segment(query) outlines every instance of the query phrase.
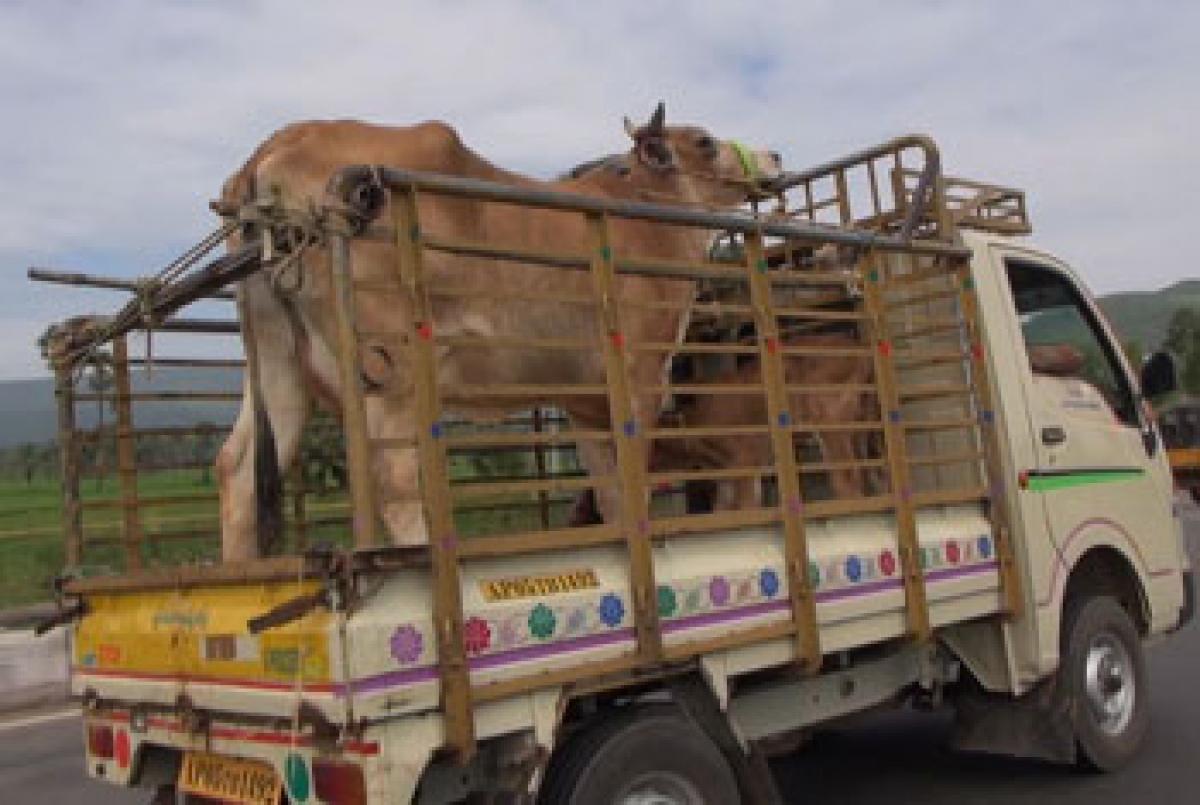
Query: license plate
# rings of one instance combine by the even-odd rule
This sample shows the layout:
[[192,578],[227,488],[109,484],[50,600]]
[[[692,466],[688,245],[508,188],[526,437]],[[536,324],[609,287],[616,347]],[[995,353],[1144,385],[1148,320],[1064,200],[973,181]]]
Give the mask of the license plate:
[[276,805],[280,797],[282,781],[271,766],[262,762],[239,759],[198,752],[186,752],[178,780],[178,788],[184,792],[238,805]]

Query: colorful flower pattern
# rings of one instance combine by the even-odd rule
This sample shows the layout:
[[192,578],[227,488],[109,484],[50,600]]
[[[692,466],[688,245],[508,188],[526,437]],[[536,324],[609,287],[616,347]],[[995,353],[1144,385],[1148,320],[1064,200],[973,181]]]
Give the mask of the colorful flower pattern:
[[391,655],[398,663],[405,665],[414,663],[421,657],[424,646],[424,640],[420,631],[414,626],[410,624],[404,624],[395,629],[389,641]]
[[477,655],[485,651],[490,647],[492,638],[491,630],[487,620],[473,616],[464,623],[464,634],[465,648],[468,654]]
[[[467,653],[473,656],[557,638],[600,632],[602,627],[614,629],[624,624],[627,611],[622,596],[607,591],[600,598],[554,607],[542,602],[495,616],[493,620],[473,615],[464,623],[464,640]],[[656,597],[659,616],[666,619],[710,611],[736,604],[774,599],[782,593],[782,580],[777,569],[769,567],[742,574],[719,574],[659,585]],[[877,554],[849,554],[827,560],[825,566],[811,561],[808,566],[809,582],[814,589],[846,586],[894,576],[898,571],[898,560],[893,550],[885,549]],[[929,569],[979,560],[986,561],[994,555],[994,547],[989,534],[963,540],[947,540],[939,544],[921,547],[918,554],[923,568]],[[426,643],[422,634],[414,625],[404,624],[395,629],[389,640],[391,655],[400,664],[413,664],[423,655]]]
[[624,618],[625,610],[622,600],[618,595],[611,593],[606,593],[601,599],[598,609],[598,613],[601,621],[604,625],[612,628],[618,626]]
[[657,604],[660,617],[669,617],[675,613],[677,606],[677,600],[675,591],[672,587],[663,585],[658,587],[657,594]]
[[547,605],[539,603],[531,610],[528,623],[530,632],[536,638],[544,640],[550,637],[555,631],[557,619],[553,610]]
[[729,603],[730,595],[730,585],[728,581],[724,576],[719,575],[712,578],[708,586],[709,598],[714,606],[723,606]]
[[[761,594],[766,598],[771,599],[778,593],[780,585],[779,576],[774,570],[768,568],[761,571],[759,575],[759,586]],[[813,567],[810,563],[810,568]]]
[[879,566],[882,573],[886,576],[891,576],[895,573],[896,567],[896,560],[894,554],[889,550],[884,550],[879,557]]

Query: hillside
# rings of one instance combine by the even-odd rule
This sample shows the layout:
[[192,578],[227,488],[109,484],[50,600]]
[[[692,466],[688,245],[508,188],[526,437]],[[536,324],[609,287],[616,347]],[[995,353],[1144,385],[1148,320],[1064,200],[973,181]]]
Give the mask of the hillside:
[[1200,279],[1183,280],[1157,292],[1131,292],[1110,294],[1099,298],[1100,305],[1123,341],[1137,341],[1146,352],[1157,349],[1163,341],[1170,318],[1178,307],[1191,307],[1200,311]]
[[[52,379],[48,378],[0,382],[0,449],[24,443],[44,443],[56,439],[57,417]],[[231,422],[236,414],[237,402],[139,402],[134,409],[135,423],[138,427],[163,427],[188,425],[206,421],[216,424]],[[135,372],[130,376],[134,391],[236,391],[240,389],[240,370],[209,370],[161,369],[154,369],[149,378],[144,372]],[[99,402],[78,403],[76,416],[80,427],[94,428],[101,414]],[[104,422],[113,422],[113,410],[106,406],[103,412]],[[81,390],[86,391],[86,381]]]

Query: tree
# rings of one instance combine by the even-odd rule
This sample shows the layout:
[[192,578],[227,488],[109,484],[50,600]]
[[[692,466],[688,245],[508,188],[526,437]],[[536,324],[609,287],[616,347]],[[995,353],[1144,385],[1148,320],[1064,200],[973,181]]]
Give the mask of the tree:
[[1139,370],[1144,360],[1144,351],[1140,341],[1134,340],[1123,342],[1122,347],[1129,365],[1135,373]]
[[1176,355],[1182,363],[1181,389],[1191,395],[1200,394],[1200,311],[1194,308],[1179,308],[1174,313],[1168,325],[1167,332],[1163,347]]
[[201,463],[201,471],[200,484],[206,486],[211,484],[211,473],[212,465],[215,460],[215,451],[219,438],[219,433],[216,425],[208,421],[202,421],[197,424],[192,444],[193,448],[193,458],[196,463]]
[[22,467],[24,475],[27,485],[32,485],[35,472],[37,468],[41,455],[37,445],[30,443],[19,445],[18,452],[18,459]]

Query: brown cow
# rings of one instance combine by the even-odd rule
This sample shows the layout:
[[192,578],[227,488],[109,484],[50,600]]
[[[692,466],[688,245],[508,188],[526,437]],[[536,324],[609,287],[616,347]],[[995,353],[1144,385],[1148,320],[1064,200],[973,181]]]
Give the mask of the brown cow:
[[[498,169],[465,146],[452,128],[437,122],[393,129],[350,121],[301,123],[285,128],[264,143],[224,188],[222,205],[228,209],[265,194],[299,210],[324,203],[328,180],[347,164],[378,164],[604,197],[735,207],[749,197],[753,178],[777,175],[780,165],[776,154],[745,151],[694,126],[666,127],[661,103],[649,123],[636,129],[625,122],[633,143],[623,171],[594,171],[579,177],[546,183]],[[247,382],[241,413],[218,457],[224,559],[237,560],[257,555],[254,466],[256,419],[263,423],[256,435],[270,434],[279,467],[293,461],[312,398],[338,411],[341,392],[334,355],[336,335],[328,254],[315,248],[304,255],[303,282],[286,291],[259,274],[241,284],[242,306],[251,328],[261,377],[261,406]],[[559,338],[597,334],[600,329],[592,308],[489,297],[487,293],[579,295],[591,293],[592,278],[586,273],[429,252],[425,266],[429,287],[463,289],[474,295],[433,298],[436,336]],[[405,339],[416,329],[395,275],[395,249],[389,243],[354,241],[350,250],[356,281],[395,285],[396,290],[356,294],[359,330],[377,334],[361,346],[366,380],[388,392],[366,399],[371,437],[410,441],[415,435],[413,383],[407,368]],[[457,384],[555,384],[604,382],[602,351],[561,352],[440,345],[437,353],[446,409],[476,419],[528,408],[532,400],[482,401],[451,392]],[[421,195],[422,230],[433,235],[546,251],[585,251],[588,237],[582,215]],[[682,280],[621,276],[617,285],[621,297],[671,305],[678,313],[629,307],[623,311],[623,331],[627,341],[676,342],[685,327],[696,284]],[[396,544],[421,544],[428,538],[417,491],[416,449],[375,450],[374,468],[384,519]],[[614,219],[610,232],[615,254],[648,258],[703,260],[710,233]],[[549,399],[585,428],[608,424],[604,399],[565,395]],[[635,350],[629,356],[630,377],[636,386],[662,385],[664,356]],[[591,473],[612,474],[613,455],[588,443],[583,457]],[[653,422],[662,403],[656,395],[636,400],[638,421]],[[599,501],[603,512],[616,511],[612,492]]]
[[[785,359],[785,383],[789,385],[851,386],[843,391],[825,391],[790,395],[792,419],[807,426],[862,421],[879,416],[872,396],[852,387],[870,383],[874,372],[870,359],[803,355]],[[770,440],[766,435],[756,436],[689,438],[655,458],[654,470],[768,467],[774,464]],[[766,402],[762,392],[753,395],[701,394],[681,412],[685,426],[713,428],[768,423]],[[762,487],[759,478],[741,478],[717,482],[713,509],[722,510],[760,506]],[[816,431],[823,462],[850,462],[864,456],[863,439],[854,431]],[[865,494],[869,476],[860,469],[844,467],[827,470],[832,497],[843,498]],[[712,385],[761,383],[761,367],[755,359],[734,370],[704,381]],[[857,341],[846,335],[813,335],[787,338],[788,346],[843,347],[859,345]]]
[[[803,355],[785,359],[785,382],[790,385],[847,385],[846,390],[791,395],[793,419],[806,424],[861,422],[879,418],[873,395],[852,387],[870,383],[874,374],[871,359]],[[650,463],[653,472],[763,467],[774,464],[770,438],[765,436],[713,436],[655,440]],[[762,392],[745,394],[698,394],[679,407],[675,423],[691,428],[715,428],[767,424],[767,408]],[[695,502],[701,509],[728,510],[760,506],[762,486],[758,477],[710,482],[688,482],[689,509]],[[869,439],[859,432],[839,430],[816,431],[823,462],[848,462],[868,456]],[[871,487],[873,474],[858,468],[844,467],[827,470],[830,495],[836,499],[865,495]],[[733,370],[707,378],[695,378],[689,382],[715,385],[756,384],[761,382],[760,366],[756,358]],[[851,336],[830,334],[787,338],[786,345],[844,347],[860,345]],[[574,526],[600,521],[593,496],[586,492],[577,497],[569,519]]]

